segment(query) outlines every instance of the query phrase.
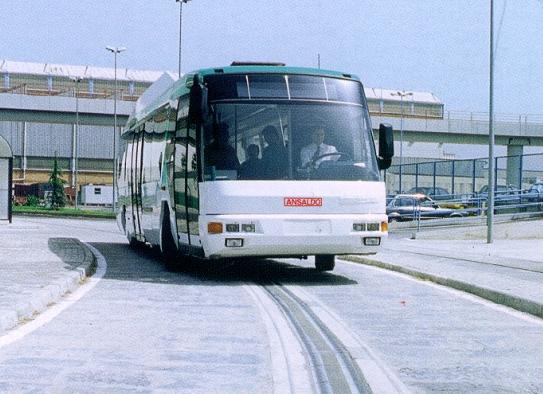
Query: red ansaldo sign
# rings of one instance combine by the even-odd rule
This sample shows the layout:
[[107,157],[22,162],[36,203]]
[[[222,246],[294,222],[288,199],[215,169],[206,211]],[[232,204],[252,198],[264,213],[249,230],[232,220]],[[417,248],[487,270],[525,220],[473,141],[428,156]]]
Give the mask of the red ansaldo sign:
[[321,197],[284,197],[284,206],[287,207],[321,207],[323,200]]

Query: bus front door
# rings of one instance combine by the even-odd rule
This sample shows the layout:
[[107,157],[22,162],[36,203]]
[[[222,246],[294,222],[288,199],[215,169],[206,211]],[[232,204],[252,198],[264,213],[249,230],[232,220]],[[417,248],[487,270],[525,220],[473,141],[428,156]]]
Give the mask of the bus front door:
[[134,230],[134,235],[137,240],[143,241],[143,236],[141,228],[142,202],[142,171],[143,163],[142,159],[143,147],[143,139],[144,133],[143,130],[138,133],[134,133],[131,156],[130,189],[132,197],[131,202],[131,208]]

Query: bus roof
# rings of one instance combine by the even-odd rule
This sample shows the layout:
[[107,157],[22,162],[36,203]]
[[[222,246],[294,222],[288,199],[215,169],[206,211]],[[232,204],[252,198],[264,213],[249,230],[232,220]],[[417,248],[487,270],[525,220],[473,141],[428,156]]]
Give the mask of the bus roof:
[[[279,65],[245,64],[238,65],[200,69],[185,74],[178,80],[173,82],[156,93],[155,98],[145,97],[146,105],[139,105],[141,98],[136,105],[137,110],[131,115],[126,126],[131,127],[143,120],[157,109],[165,105],[168,101],[176,99],[189,91],[189,85],[196,74],[202,77],[213,75],[236,74],[274,74],[307,75],[347,79],[356,81],[360,81],[356,75],[330,70],[326,70],[317,68],[299,67],[294,67]],[[147,89],[152,90],[155,83]]]
[[197,73],[203,76],[214,74],[240,74],[261,73],[296,74],[322,76],[350,79],[359,81],[358,77],[352,74],[338,71],[320,69],[316,68],[283,66],[261,65],[243,65],[239,66],[232,66],[209,68],[198,70],[190,74],[194,74]]

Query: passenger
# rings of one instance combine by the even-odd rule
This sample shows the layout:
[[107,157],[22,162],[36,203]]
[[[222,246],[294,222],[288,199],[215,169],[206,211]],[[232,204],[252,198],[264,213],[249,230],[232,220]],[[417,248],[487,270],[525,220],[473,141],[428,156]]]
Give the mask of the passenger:
[[302,168],[311,165],[318,167],[322,161],[329,160],[333,160],[335,161],[339,159],[340,155],[332,155],[323,157],[319,159],[322,155],[330,154],[338,152],[335,146],[324,144],[325,132],[324,128],[319,126],[312,131],[311,138],[311,143],[302,148],[300,154],[301,164]]
[[260,179],[262,176],[262,170],[261,161],[258,156],[260,152],[259,146],[255,144],[250,144],[247,148],[246,152],[247,152],[248,159],[242,163],[240,168],[239,175],[239,179]]
[[275,127],[270,125],[263,129],[262,134],[267,145],[263,150],[261,163],[262,167],[262,179],[282,179],[287,175],[288,163],[288,154],[280,134]]
[[213,140],[210,144],[206,146],[204,154],[205,158],[206,166],[210,167],[214,165],[216,170],[239,170],[240,164],[234,148],[229,144],[228,137],[229,139],[228,126],[226,123],[221,123],[217,125],[214,125],[213,132]]

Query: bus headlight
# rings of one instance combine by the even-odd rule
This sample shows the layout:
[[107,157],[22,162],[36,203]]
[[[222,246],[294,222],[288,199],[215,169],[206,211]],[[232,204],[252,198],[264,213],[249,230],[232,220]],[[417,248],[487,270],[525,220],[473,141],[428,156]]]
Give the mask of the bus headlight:
[[353,226],[353,231],[358,232],[366,231],[366,224],[364,223],[354,223]]
[[367,223],[367,231],[380,231],[380,223]]
[[380,231],[381,229],[382,224],[380,223],[353,223],[353,231],[357,232],[368,231]]
[[238,223],[228,223],[230,224],[226,224],[226,231],[229,232],[239,232],[240,227]]
[[256,230],[255,224],[242,224],[242,230],[243,232],[252,233],[250,232],[254,233]]

